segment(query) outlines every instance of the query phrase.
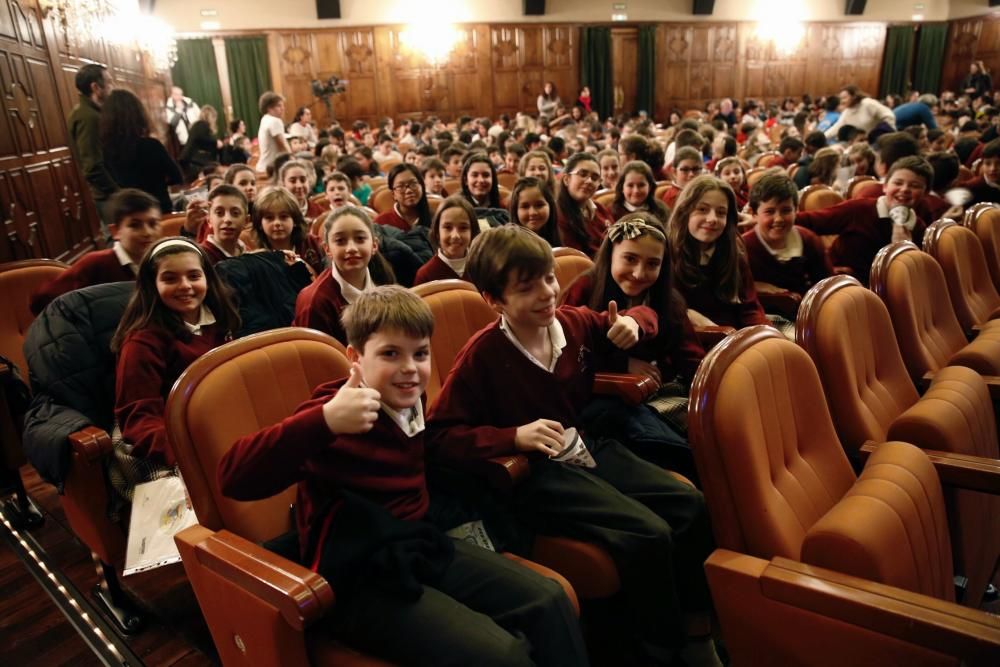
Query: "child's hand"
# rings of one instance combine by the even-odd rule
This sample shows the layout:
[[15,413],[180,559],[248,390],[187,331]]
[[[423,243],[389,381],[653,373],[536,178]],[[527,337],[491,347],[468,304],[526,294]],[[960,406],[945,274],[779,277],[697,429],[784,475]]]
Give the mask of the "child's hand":
[[377,419],[380,408],[380,395],[378,391],[364,386],[360,367],[356,362],[352,366],[349,379],[331,400],[323,405],[323,415],[329,430],[335,434],[356,434],[370,431]]
[[194,199],[187,203],[186,212],[186,216],[184,226],[184,230],[196,237],[202,225],[207,221],[208,215],[208,202],[202,199]]
[[646,362],[646,361],[630,357],[628,360],[628,373],[630,374],[643,376],[648,378],[654,382],[657,386],[661,386],[661,375],[659,370],[655,363]]
[[563,448],[564,444],[563,437],[564,429],[560,423],[552,420],[540,419],[516,429],[515,446],[517,451],[524,452],[537,451],[551,457],[557,455]]
[[635,319],[629,316],[619,316],[616,301],[611,301],[608,308],[610,328],[607,333],[607,337],[613,344],[621,349],[629,349],[638,343],[639,339],[640,328]]

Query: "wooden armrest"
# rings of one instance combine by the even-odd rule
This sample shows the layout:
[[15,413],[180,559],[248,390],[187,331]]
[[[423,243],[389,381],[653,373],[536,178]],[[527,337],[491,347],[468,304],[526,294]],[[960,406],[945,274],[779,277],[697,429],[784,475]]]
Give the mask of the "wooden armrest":
[[773,559],[760,576],[761,590],[766,597],[904,641],[960,657],[969,665],[996,665],[1000,660],[1000,620],[985,613],[924,595],[779,557]]
[[474,461],[464,462],[461,467],[476,475],[484,478],[493,489],[503,492],[509,492],[518,484],[530,474],[531,465],[527,457],[521,454],[515,454]]
[[596,373],[593,385],[593,393],[602,395],[618,396],[631,405],[639,405],[656,392],[658,386],[649,378],[641,375],[610,373]]
[[[923,449],[924,453],[928,456],[937,471],[942,485],[1000,495],[1000,460],[943,451]],[[858,452],[863,464],[881,443],[866,441]]]
[[214,533],[201,525],[194,525],[177,534],[174,540],[193,545],[199,564],[278,610],[289,626],[297,630],[303,630],[326,613],[334,605],[335,595],[328,582],[319,575],[227,530],[222,530]]
[[94,426],[89,426],[68,436],[73,452],[81,455],[89,461],[96,461],[112,452],[112,442],[109,434],[104,430]]
[[794,322],[802,298],[799,294],[790,291],[774,292],[764,292],[758,291],[758,299],[765,311],[769,313],[774,313]]
[[726,336],[735,331],[734,327],[726,326],[715,325],[711,326],[695,326],[695,332],[702,346],[706,352],[723,340]]

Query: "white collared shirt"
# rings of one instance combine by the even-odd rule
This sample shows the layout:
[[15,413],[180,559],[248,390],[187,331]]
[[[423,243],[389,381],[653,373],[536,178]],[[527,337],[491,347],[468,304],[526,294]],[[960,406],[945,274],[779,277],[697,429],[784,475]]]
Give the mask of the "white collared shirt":
[[467,261],[468,255],[458,259],[451,259],[445,256],[443,252],[439,248],[438,253],[438,257],[458,275],[463,276]]
[[785,262],[803,255],[803,242],[800,234],[793,225],[786,237],[785,248],[776,249],[771,247],[760,234],[756,227],[754,229],[756,235],[761,243],[770,254],[780,262]]
[[381,402],[381,408],[392,420],[408,437],[412,437],[424,431],[425,427],[422,400],[418,399],[417,403],[414,407],[402,412],[396,410]]
[[117,259],[122,266],[129,268],[134,275],[138,275],[138,265],[132,260],[119,241],[116,241],[113,246],[113,250]]
[[245,251],[245,245],[241,240],[237,240],[237,250],[236,254],[230,254],[216,239],[211,233],[206,237],[206,241],[210,243],[221,251],[226,258],[231,258],[241,256]]
[[631,205],[628,201],[623,201],[624,208],[629,212],[646,211],[647,209],[646,205],[637,206]]
[[[879,218],[891,218],[886,195],[882,195],[877,200],[876,209],[877,207],[877,214]],[[900,225],[909,231],[914,229],[916,222],[916,215],[912,209],[908,208],[908,214],[906,222]],[[893,224],[898,224],[894,220]]]
[[339,273],[335,263],[331,263],[331,274],[340,287],[342,295],[348,304],[353,304],[361,294],[370,290],[374,287],[370,274],[370,272],[366,267],[364,283],[361,289],[356,288],[345,279]]
[[216,323],[216,319],[208,307],[202,304],[198,322],[194,324],[189,323],[185,321],[184,323],[191,333],[195,335],[201,335],[203,327]]
[[507,322],[506,317],[502,315],[499,327],[519,351],[534,364],[549,372],[553,372],[559,358],[566,345],[566,339],[563,329],[559,320],[554,318],[547,330],[552,349],[551,363],[547,367],[526,349],[517,338]]

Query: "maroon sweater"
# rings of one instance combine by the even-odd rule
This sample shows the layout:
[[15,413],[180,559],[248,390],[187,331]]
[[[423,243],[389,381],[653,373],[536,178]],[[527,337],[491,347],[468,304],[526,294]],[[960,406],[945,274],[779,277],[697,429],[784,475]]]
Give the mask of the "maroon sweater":
[[31,296],[30,307],[32,313],[38,315],[52,300],[61,295],[87,286],[124,281],[135,281],[135,275],[130,268],[120,263],[113,249],[89,252],[75,263],[71,267],[37,289]]
[[[850,199],[831,207],[797,214],[795,223],[821,235],[839,235],[829,250],[830,259],[835,266],[848,266],[858,280],[867,285],[872,263],[879,250],[891,242],[893,223],[889,218],[878,218],[876,199]],[[918,219],[912,233],[912,241],[920,247],[926,227],[918,212]]]
[[[442,460],[471,460],[515,453],[516,428],[542,418],[558,421],[565,427],[576,426],[579,412],[590,401],[595,371],[606,367],[617,349],[607,338],[608,315],[577,307],[563,306],[556,310],[556,317],[563,327],[566,343],[553,372],[546,371],[528,359],[500,329],[498,320],[476,333],[459,353],[436,401],[429,411],[428,444],[431,455]],[[650,308],[639,307],[623,312],[638,321],[644,337],[655,337],[657,333],[656,315]]]
[[384,507],[400,520],[419,520],[426,514],[429,502],[425,478],[423,432],[410,438],[382,411],[369,433],[339,435],[331,433],[323,417],[322,406],[335,396],[346,380],[324,383],[316,388],[311,399],[300,405],[292,415],[272,426],[238,440],[221,459],[218,470],[220,489],[224,495],[244,501],[268,498],[297,482],[296,519],[304,563],[318,564],[320,553],[305,554],[310,537],[317,537],[313,541],[321,546],[340,505],[339,489],[348,490]]
[[340,286],[332,275],[331,269],[326,269],[308,286],[301,290],[297,297],[293,326],[312,328],[327,333],[346,345],[346,335],[340,320],[340,315],[348,304],[341,291]]
[[126,338],[119,353],[116,372],[116,393],[115,416],[119,423],[124,439],[134,447],[133,454],[137,456],[154,457],[169,466],[175,465],[175,459],[167,437],[164,421],[165,403],[173,384],[188,366],[200,356],[225,342],[227,332],[222,331],[216,324],[203,327],[201,335],[190,335],[186,341],[164,330],[149,328],[135,331]]
[[833,273],[833,268],[820,238],[808,229],[797,227],[803,243],[803,255],[783,262],[774,257],[763,244],[753,228],[741,236],[746,247],[749,264],[754,280],[769,283],[803,296],[810,287]]
[[738,302],[727,302],[720,299],[715,290],[717,283],[716,277],[718,270],[718,255],[714,255],[712,259],[706,267],[701,267],[703,278],[696,286],[685,285],[678,279],[677,287],[684,297],[689,308],[695,310],[721,326],[731,326],[737,329],[758,324],[767,324],[768,321],[758,300],[754,282],[754,276],[744,255],[739,256],[740,287],[738,293]]
[[395,206],[394,208],[380,214],[375,218],[374,223],[394,227],[403,231],[409,231],[412,229],[412,225],[398,214],[395,209]]
[[680,187],[672,183],[664,192],[662,196],[662,200],[671,211],[675,206],[680,194],[682,190]]
[[459,276],[455,271],[442,260],[438,254],[435,255],[417,270],[414,281],[414,286],[420,284],[437,280],[454,279],[464,279],[463,276]]
[[[666,328],[667,320],[661,315],[658,322],[658,334],[654,337],[643,340],[636,346],[626,352],[627,356],[651,362],[655,361],[664,380],[670,380],[679,374],[687,382],[691,381],[705,353],[688,318],[682,317],[682,330],[679,336],[670,336]],[[562,302],[567,305],[587,307],[593,293],[593,278],[586,272],[577,278],[562,295]]]
[[575,248],[593,257],[602,243],[608,227],[615,221],[610,211],[601,204],[594,202],[596,207],[595,215],[586,224],[586,239],[579,236],[577,232],[573,230],[568,219],[560,209],[557,213],[557,226],[562,246]]
[[206,240],[199,244],[201,248],[204,252],[212,265],[229,258],[218,246]]

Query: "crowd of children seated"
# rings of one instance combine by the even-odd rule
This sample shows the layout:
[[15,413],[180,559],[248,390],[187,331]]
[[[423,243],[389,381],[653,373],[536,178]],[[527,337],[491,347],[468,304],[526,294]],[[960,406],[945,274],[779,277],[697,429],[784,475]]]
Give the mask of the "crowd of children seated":
[[[120,190],[109,202],[114,246],[86,256],[32,296],[34,313],[67,291],[99,283],[136,280],[136,289],[112,343],[118,359],[115,415],[127,455],[148,459],[156,470],[175,465],[162,414],[171,385],[193,360],[237,335],[248,297],[235,298],[223,268],[256,252],[270,253],[312,280],[292,297],[290,325],[319,329],[342,342],[354,367],[349,378],[331,378],[287,420],[237,441],[220,464],[222,493],[243,500],[262,498],[298,482],[297,524],[303,562],[331,578],[344,579],[336,570],[340,540],[384,538],[344,534],[337,528],[354,512],[374,513],[390,536],[400,535],[428,561],[414,590],[401,597],[363,578],[339,598],[330,630],[359,647],[388,658],[438,664],[587,664],[587,653],[571,605],[558,585],[504,558],[447,537],[446,503],[472,503],[429,481],[428,470],[516,452],[529,455],[533,474],[500,502],[512,523],[527,531],[583,539],[604,546],[618,566],[636,664],[718,665],[710,621],[710,602],[701,564],[712,549],[709,521],[700,492],[663,471],[661,464],[692,474],[684,420],[675,418],[705,351],[699,330],[715,326],[737,328],[793,320],[795,313],[765,313],[766,295],[784,291],[800,295],[833,273],[849,273],[866,283],[874,255],[893,240],[920,241],[926,225],[980,201],[1000,201],[1000,104],[988,95],[914,95],[911,104],[929,104],[939,127],[898,127],[892,109],[851,86],[828,98],[741,103],[727,99],[687,113],[674,112],[664,125],[637,118],[600,119],[588,107],[567,112],[548,83],[544,116],[407,120],[314,127],[307,109],[298,109],[285,137],[283,97],[270,92],[261,96],[262,138],[257,165],[238,163],[203,171],[204,190],[187,193],[182,236],[160,239],[163,202],[137,189]],[[434,321],[427,306],[406,287],[438,280],[467,280],[500,317],[465,344],[433,405],[425,405]],[[641,374],[660,388],[653,399],[636,409],[602,408],[590,389],[599,370]],[[558,284],[552,250],[572,247],[595,261],[570,284]],[[841,203],[816,210],[798,210],[802,188],[830,188],[846,196]],[[595,468],[553,461],[578,427]],[[870,176],[865,196],[846,198],[850,180]]]

